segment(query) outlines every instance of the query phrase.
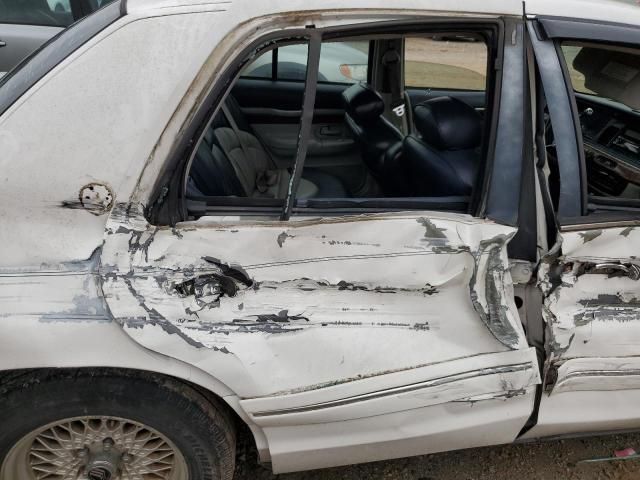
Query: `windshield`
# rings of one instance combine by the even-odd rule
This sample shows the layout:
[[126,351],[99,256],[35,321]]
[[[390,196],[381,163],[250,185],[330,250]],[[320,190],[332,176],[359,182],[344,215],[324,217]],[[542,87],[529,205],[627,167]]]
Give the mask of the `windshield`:
[[567,64],[573,88],[577,92],[611,100],[635,110],[640,109],[640,50],[629,48],[608,46],[596,44],[565,42],[562,46],[562,51]]

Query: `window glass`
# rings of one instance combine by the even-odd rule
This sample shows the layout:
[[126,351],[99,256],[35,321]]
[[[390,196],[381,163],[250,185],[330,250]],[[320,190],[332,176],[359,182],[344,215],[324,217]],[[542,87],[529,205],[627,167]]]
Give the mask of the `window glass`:
[[319,71],[319,81],[323,82],[340,83],[354,83],[367,80],[368,69],[369,41],[349,41],[347,42],[326,42],[322,44],[321,51]]
[[260,55],[252,62],[245,66],[241,73],[241,77],[252,78],[258,78],[271,79],[272,75],[272,67],[274,51],[270,50]]
[[73,23],[73,18],[70,5],[69,0],[44,0],[36,2],[29,2],[22,0],[2,0],[0,3],[0,22],[34,25],[53,26],[65,27]]
[[574,90],[578,92],[609,99],[633,109],[640,109],[640,51],[627,48],[592,44],[566,43],[561,46]]
[[277,59],[277,80],[297,80],[304,81],[306,77],[306,73],[308,52],[308,44],[297,44],[295,45],[289,45],[278,48]]
[[[187,186],[187,196],[206,202],[208,211],[219,212],[238,207],[264,215],[281,214],[294,172],[300,175],[294,207],[298,213],[307,209],[422,209],[435,205],[454,211],[466,211],[483,155],[483,132],[492,111],[480,112],[478,106],[484,104],[487,63],[486,46],[480,41],[415,38],[409,63],[426,74],[420,78],[430,87],[478,89],[478,94],[450,95],[422,107],[433,110],[433,116],[440,118],[438,112],[455,110],[462,123],[475,133],[462,141],[454,134],[431,135],[418,129],[407,137],[383,116],[389,102],[381,92],[368,83],[370,45],[379,45],[380,56],[386,55],[383,46],[393,50],[404,40],[400,32],[390,43],[379,37],[358,41],[347,40],[323,42],[321,46],[316,100],[309,133],[301,140],[306,142],[304,165],[296,164],[301,138],[301,121],[310,121],[303,111],[309,46],[305,43],[282,45],[252,58],[241,73],[241,77],[267,80],[236,82],[224,100],[225,104],[209,121],[194,154]],[[443,171],[432,167],[431,159],[435,154],[444,163],[459,166]],[[395,80],[399,91],[402,87],[400,75],[387,75],[387,84]],[[451,85],[459,71],[463,74],[458,84]],[[422,45],[426,50],[420,58],[417,52]],[[398,74],[403,65],[395,63]],[[478,51],[485,55],[478,60]],[[440,67],[434,74],[434,64]]]
[[[321,50],[318,81],[322,82],[350,84],[367,80],[369,41],[349,41],[347,42],[326,42],[322,44]],[[244,69],[241,76],[251,78],[271,79],[273,75],[273,61],[277,56],[276,80],[286,80],[305,81],[306,75],[308,48],[306,44],[296,44],[279,47],[276,53],[269,51],[261,55]]]
[[405,83],[406,88],[426,88],[481,91],[486,89],[487,55],[487,49],[485,44],[477,38],[472,37],[450,36],[445,35],[429,38],[409,37],[405,39],[405,61],[404,65]]
[[[51,26],[66,27],[72,24],[75,20],[72,12],[70,0],[38,0],[34,1],[16,0],[0,0],[0,23],[10,23],[43,26]],[[88,0],[87,5],[92,12],[114,0]]]

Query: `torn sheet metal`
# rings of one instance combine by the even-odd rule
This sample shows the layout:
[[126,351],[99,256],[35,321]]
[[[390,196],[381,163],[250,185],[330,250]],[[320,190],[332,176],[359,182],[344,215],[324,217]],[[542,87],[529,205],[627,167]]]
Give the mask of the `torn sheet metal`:
[[474,307],[489,330],[499,341],[509,348],[516,349],[521,346],[519,319],[514,301],[513,284],[508,267],[509,263],[506,248],[509,236],[500,236],[492,239],[481,241],[477,250],[474,254],[475,260],[475,270],[470,283],[471,297]]
[[623,259],[630,260],[638,260],[640,256],[638,245],[640,245],[640,226],[624,226],[615,228],[597,229],[562,233],[562,251],[565,258],[599,261],[608,259],[615,260]]
[[[637,388],[637,375],[626,369],[629,361],[637,355],[640,342],[640,282],[633,274],[633,267],[639,264],[637,257],[640,240],[640,229],[636,227],[620,227],[607,229],[562,233],[561,238],[561,256],[543,263],[539,272],[539,284],[546,296],[543,308],[543,315],[547,324],[547,350],[548,356],[546,370],[552,374],[546,383],[555,384],[554,392],[572,388],[602,390],[610,388],[611,381],[616,384],[628,382],[628,388]],[[585,369],[584,374],[565,366],[566,361],[575,369],[576,361],[593,358],[610,358],[606,382],[591,369]]]
[[[103,286],[111,311],[132,337],[148,348],[195,363],[199,367],[222,376],[221,380],[244,397],[319,388],[453,358],[526,347],[522,328],[517,325],[517,311],[511,303],[505,244],[513,229],[462,215],[429,214],[429,219],[422,215],[393,214],[267,222],[254,222],[232,218],[211,218],[167,228],[148,227],[137,209],[116,205],[107,229],[102,266]],[[233,366],[220,373],[220,361]]]
[[98,270],[101,249],[99,248],[86,260],[41,265],[37,267],[27,267],[18,269],[9,267],[0,267],[0,289],[2,296],[0,318],[36,319],[41,322],[110,322],[112,319],[101,290],[101,280]]

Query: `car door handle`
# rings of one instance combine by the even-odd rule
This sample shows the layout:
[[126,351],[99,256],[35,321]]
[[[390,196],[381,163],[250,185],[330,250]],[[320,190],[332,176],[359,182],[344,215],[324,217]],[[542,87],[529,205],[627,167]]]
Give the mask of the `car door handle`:
[[633,264],[607,263],[602,263],[600,264],[596,264],[593,268],[589,273],[598,274],[605,274],[614,276],[621,274],[628,277],[633,280],[640,280],[640,266]]
[[7,45],[5,41],[0,40],[0,48],[3,47],[5,47]]

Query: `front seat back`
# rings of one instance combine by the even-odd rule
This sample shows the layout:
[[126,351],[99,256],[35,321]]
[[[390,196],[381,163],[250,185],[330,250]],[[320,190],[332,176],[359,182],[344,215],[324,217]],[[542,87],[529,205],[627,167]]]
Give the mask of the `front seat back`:
[[393,147],[402,142],[403,136],[398,129],[382,116],[385,109],[385,104],[380,94],[367,84],[357,83],[345,90],[342,94],[345,110],[345,119],[347,124],[360,145],[364,160],[367,165],[374,174],[380,174],[384,172],[385,153]]
[[415,129],[420,136],[410,135],[405,138],[403,144],[404,161],[414,196],[465,196],[470,194],[474,183],[479,159],[479,149],[481,142],[482,124],[480,115],[469,105],[457,99],[449,97],[437,97],[417,105],[414,109],[413,121]]

